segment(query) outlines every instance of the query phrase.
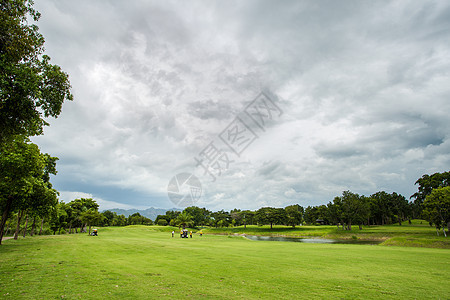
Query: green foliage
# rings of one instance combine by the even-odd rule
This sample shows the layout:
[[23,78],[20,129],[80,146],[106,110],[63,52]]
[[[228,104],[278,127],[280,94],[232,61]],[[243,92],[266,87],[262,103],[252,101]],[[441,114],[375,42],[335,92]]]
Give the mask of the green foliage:
[[231,222],[231,217],[230,213],[223,210],[222,210],[215,212],[211,213],[211,217],[210,222],[211,225],[217,227],[226,227],[230,226]]
[[[204,234],[202,238],[196,235],[191,239],[171,238],[170,230],[161,232],[159,228],[145,226],[101,228],[99,237],[90,237],[86,235],[66,235],[28,238],[17,241],[7,240],[4,247],[0,247],[0,277],[2,297],[14,299],[146,299],[150,298],[173,299],[371,299],[448,299],[448,265],[450,261],[449,250],[412,247],[395,247],[352,245],[307,244],[279,242],[254,242],[240,237],[234,238]],[[395,225],[402,230],[408,227]],[[327,226],[313,227],[319,229]]]
[[1,212],[0,235],[0,243],[6,221],[12,213],[18,211],[16,238],[22,216],[26,214],[26,219],[33,218],[32,234],[34,229],[36,218],[52,215],[52,228],[61,228],[70,216],[66,215],[59,217],[56,207],[58,192],[52,188],[50,181],[50,174],[56,174],[56,164],[57,158],[46,154],[41,154],[37,146],[29,142],[28,137],[42,134],[44,126],[49,124],[43,119],[49,117],[57,117],[60,113],[64,101],[73,99],[67,74],[61,70],[60,66],[50,64],[50,57],[44,55],[44,38],[38,31],[38,27],[30,22],[38,22],[40,13],[33,9],[33,1],[21,0],[2,0],[0,4],[0,208]]
[[152,220],[144,216],[140,215],[140,213],[136,212],[128,217],[127,220],[127,225],[153,225],[153,224]]
[[300,225],[303,221],[303,209],[300,205],[296,204],[297,205],[292,205],[285,207],[286,215],[286,224],[292,226],[294,229],[296,225]]
[[192,226],[193,222],[192,220],[192,216],[183,211],[182,213],[178,215],[178,216],[175,220],[175,224],[180,227],[184,228]]
[[54,174],[57,172],[53,168],[49,167],[55,159],[46,154],[42,154],[37,145],[31,143],[26,139],[21,137],[17,137],[8,143],[0,144],[0,209],[2,213],[0,225],[0,237],[3,236],[3,229],[10,214],[20,210],[20,217],[27,211],[32,215],[46,215],[54,208],[57,202],[57,193],[48,181],[49,177],[48,174]]
[[81,213],[80,216],[80,220],[89,226],[89,234],[91,234],[91,226],[99,223],[103,220],[104,216],[100,214],[97,209],[91,208],[89,208]]
[[104,226],[112,226],[113,223],[115,218],[117,218],[117,214],[116,212],[112,212],[109,210],[107,210],[101,213],[103,216],[103,221],[101,225]]
[[426,219],[431,223],[435,224],[435,227],[438,229],[442,228],[445,236],[446,236],[445,227],[449,230],[450,218],[450,186],[446,186],[435,189],[427,196],[423,204],[424,210],[424,215]]
[[316,224],[318,220],[322,220],[325,224],[329,224],[328,207],[324,205],[320,205],[322,206],[308,206],[304,211],[304,219],[307,224]]
[[286,224],[287,220],[287,216],[286,211],[282,208],[263,207],[256,211],[255,215],[255,219],[260,225],[270,224],[271,228],[272,228],[274,224]]
[[447,172],[439,173],[435,173],[431,175],[425,174],[415,182],[415,185],[418,185],[418,191],[411,196],[411,198],[414,198],[414,211],[418,218],[422,211],[422,205],[428,195],[430,195],[433,189],[443,187],[450,186],[450,171]]
[[192,226],[202,226],[208,223],[211,212],[205,208],[200,208],[195,206],[191,206],[184,209],[183,213],[184,212],[192,217]]
[[157,221],[156,224],[160,226],[167,226],[168,224],[167,220],[163,219],[161,219]]
[[159,224],[160,222],[165,223],[161,220],[163,220],[168,223],[165,224],[167,225],[176,226],[176,221],[175,223],[176,218],[180,215],[181,212],[177,211],[166,211],[165,215],[158,215],[156,219],[155,220],[155,224]]
[[16,135],[30,136],[42,134],[43,128],[47,124],[43,117],[57,117],[60,113],[64,100],[72,100],[73,96],[70,92],[70,85],[67,74],[63,72],[59,66],[50,64],[50,58],[44,54],[44,38],[38,31],[38,26],[28,24],[28,17],[37,22],[41,15],[32,8],[33,1],[5,1],[0,1],[0,136],[0,144],[10,141]]

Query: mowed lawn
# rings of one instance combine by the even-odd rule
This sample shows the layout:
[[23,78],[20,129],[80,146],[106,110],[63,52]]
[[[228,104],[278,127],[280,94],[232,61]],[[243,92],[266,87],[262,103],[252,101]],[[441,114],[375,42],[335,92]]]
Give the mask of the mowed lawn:
[[14,299],[124,299],[186,298],[191,299],[262,299],[354,298],[367,299],[448,299],[450,294],[450,250],[412,247],[327,244],[313,244],[251,241],[239,236],[196,235],[191,239],[180,239],[177,233],[173,239],[170,233],[159,227],[130,226],[121,228],[100,228],[98,237],[92,237],[85,234],[33,237],[17,240],[5,240],[0,248],[0,297]]

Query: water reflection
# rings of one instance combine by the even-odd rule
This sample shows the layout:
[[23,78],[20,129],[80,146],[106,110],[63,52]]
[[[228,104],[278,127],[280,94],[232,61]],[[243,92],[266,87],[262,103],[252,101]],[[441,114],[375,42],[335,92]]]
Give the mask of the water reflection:
[[374,241],[352,240],[341,240],[333,239],[313,238],[315,239],[307,238],[302,238],[282,237],[262,236],[246,235],[245,237],[251,240],[258,241],[276,241],[291,242],[308,243],[331,244],[349,244],[372,245],[376,245],[381,243],[381,241]]

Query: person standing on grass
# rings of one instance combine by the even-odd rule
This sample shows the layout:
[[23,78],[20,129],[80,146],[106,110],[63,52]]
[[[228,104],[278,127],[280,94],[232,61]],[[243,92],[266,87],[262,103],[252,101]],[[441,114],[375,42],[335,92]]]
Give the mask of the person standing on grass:
[[192,231],[190,231],[190,238],[192,238]]
[[172,239],[174,236],[174,231],[172,231]]
[[200,231],[200,235],[202,238],[202,234],[203,234],[201,229]]

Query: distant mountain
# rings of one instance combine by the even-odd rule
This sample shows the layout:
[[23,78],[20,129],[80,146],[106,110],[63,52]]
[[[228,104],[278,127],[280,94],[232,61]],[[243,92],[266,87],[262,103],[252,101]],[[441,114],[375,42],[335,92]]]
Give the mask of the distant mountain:
[[144,210],[132,209],[118,209],[120,208],[109,209],[109,211],[118,213],[116,214],[119,215],[123,215],[126,217],[135,213],[139,213],[139,214],[148,218],[149,218],[154,221],[158,215],[163,215],[168,211],[181,211],[183,210],[177,208],[167,209],[163,209],[150,207],[150,208]]

